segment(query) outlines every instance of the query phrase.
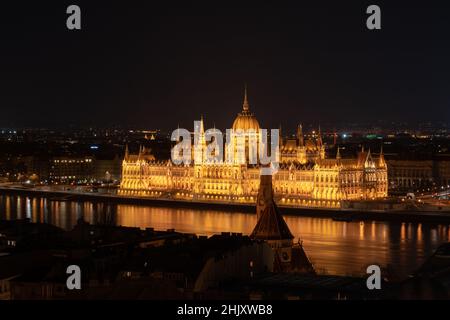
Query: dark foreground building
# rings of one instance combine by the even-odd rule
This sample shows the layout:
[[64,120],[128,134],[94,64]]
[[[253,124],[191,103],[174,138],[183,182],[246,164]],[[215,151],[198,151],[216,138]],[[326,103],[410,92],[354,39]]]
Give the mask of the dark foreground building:
[[291,272],[315,274],[314,269],[303,248],[300,239],[296,245],[293,242],[294,237],[284,219],[280,213],[278,208],[274,200],[273,195],[272,175],[260,175],[260,186],[257,199],[257,208],[256,208],[258,220],[254,229],[249,238],[256,240],[261,240],[267,242],[274,252],[274,272]]
[[[0,272],[1,298],[7,299],[172,299],[226,298],[227,293],[221,289],[222,283],[232,280],[237,281],[247,281],[256,275],[272,272],[274,257],[271,249],[265,242],[252,240],[248,237],[238,234],[225,233],[208,238],[178,233],[173,230],[161,231],[146,229],[100,225],[92,225],[80,220],[72,231],[67,232],[57,241],[41,242],[42,248],[34,247],[30,250],[5,250],[0,257]],[[66,272],[69,265],[78,265],[82,272],[82,290],[69,290],[66,285],[68,276]],[[10,225],[26,223],[21,221],[9,223]],[[28,222],[31,230],[34,224]]]

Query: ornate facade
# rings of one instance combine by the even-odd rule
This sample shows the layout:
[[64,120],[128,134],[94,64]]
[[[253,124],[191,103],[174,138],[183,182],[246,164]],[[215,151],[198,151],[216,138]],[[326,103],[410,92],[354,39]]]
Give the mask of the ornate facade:
[[[299,124],[295,138],[285,139],[280,138],[279,156],[280,168],[273,178],[274,195],[277,202],[282,205],[289,206],[320,207],[339,208],[342,200],[376,199],[386,197],[388,189],[387,166],[382,151],[379,158],[374,158],[369,151],[361,150],[355,159],[342,159],[339,152],[332,160],[325,157],[325,147],[322,141],[320,130],[308,140],[304,138],[301,125]],[[157,197],[193,201],[237,203],[255,203],[259,188],[260,178],[260,166],[243,161],[202,161],[201,157],[189,165],[176,165],[171,161],[157,161],[145,148],[141,148],[137,155],[130,155],[127,148],[122,166],[122,179],[119,193],[125,195]],[[256,138],[259,142],[259,123],[250,109],[246,93],[242,111],[238,114],[232,126],[233,130],[242,130],[246,132],[256,132]],[[205,149],[207,144],[201,137],[198,147]],[[202,137],[204,137],[203,118],[200,127]],[[247,150],[247,142],[251,137],[247,136],[245,140]],[[238,143],[234,141],[229,145]]]

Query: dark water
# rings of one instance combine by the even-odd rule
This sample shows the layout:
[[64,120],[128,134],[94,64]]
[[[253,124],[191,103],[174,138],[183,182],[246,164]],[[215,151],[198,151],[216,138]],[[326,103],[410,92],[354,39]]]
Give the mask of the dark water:
[[[303,240],[304,248],[317,269],[330,274],[362,274],[368,264],[376,264],[390,269],[400,276],[404,276],[413,271],[442,243],[450,241],[450,225],[444,224],[381,222],[339,222],[326,218],[320,218],[285,216],[286,221],[295,237]],[[29,218],[34,221],[51,223],[65,229],[71,229],[80,216],[92,223],[111,223],[124,226],[149,227],[162,230],[173,228],[181,232],[188,232],[205,235],[210,235],[224,231],[250,234],[256,222],[255,214],[239,212],[154,207],[67,201],[55,201],[50,198],[33,198],[22,196],[0,195],[0,219]]]

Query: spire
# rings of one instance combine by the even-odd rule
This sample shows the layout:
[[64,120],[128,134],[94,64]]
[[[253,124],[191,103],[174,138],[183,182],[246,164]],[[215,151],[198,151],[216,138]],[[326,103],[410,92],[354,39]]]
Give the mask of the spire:
[[385,167],[386,165],[386,164],[384,156],[383,148],[383,144],[382,144],[380,149],[379,162],[379,167]]
[[203,134],[204,132],[204,124],[203,115],[201,115],[201,119],[200,122],[201,120],[200,127],[200,133]]
[[125,157],[124,155],[125,161],[127,159],[129,155],[129,151],[128,144],[126,144],[125,149]]
[[303,146],[304,144],[304,140],[302,128],[302,124],[299,124],[297,128],[297,137],[299,145],[299,146]]
[[303,135],[302,128],[302,124],[298,124],[297,129],[297,137],[299,138],[301,138],[299,137]]
[[257,200],[257,222],[250,236],[251,239],[266,241],[272,249],[274,254],[274,263],[273,268],[274,272],[291,272],[315,274],[314,268],[304,251],[302,245],[293,245],[293,236],[286,222],[280,212],[274,200],[273,196],[272,175],[264,175],[260,174],[260,185]]
[[273,198],[272,175],[260,175],[260,188],[258,193],[257,208],[258,222],[249,238],[263,240],[291,240],[294,238],[281,214],[280,213],[276,204]]
[[200,128],[200,133],[199,142],[201,147],[204,148],[206,145],[206,141],[204,125],[204,120],[203,115],[201,115]]
[[273,198],[272,176],[270,175],[261,175],[260,178],[260,184],[257,196],[256,208],[257,218],[258,220],[262,214],[263,210],[270,204]]
[[282,131],[281,122],[279,125],[279,143],[280,149],[283,144],[283,140]]
[[142,145],[139,145],[139,149],[138,158],[140,160],[142,153]]
[[244,93],[243,110],[243,112],[249,112],[249,106],[247,94],[247,86],[245,83]]
[[336,159],[339,160],[341,159],[340,151],[340,147],[338,145],[337,150]]
[[319,123],[318,133],[318,137],[317,140],[320,147],[322,147],[322,142],[321,131],[321,127]]

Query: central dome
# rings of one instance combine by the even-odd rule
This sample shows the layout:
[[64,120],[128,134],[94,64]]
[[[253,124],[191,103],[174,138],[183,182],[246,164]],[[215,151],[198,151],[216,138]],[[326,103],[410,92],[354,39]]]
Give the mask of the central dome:
[[259,123],[253,113],[251,113],[249,109],[249,105],[247,97],[247,90],[245,89],[243,108],[242,112],[238,113],[238,115],[234,121],[233,124],[232,129],[236,131],[237,130],[241,130],[245,131],[250,130],[254,130],[258,133],[260,128]]

